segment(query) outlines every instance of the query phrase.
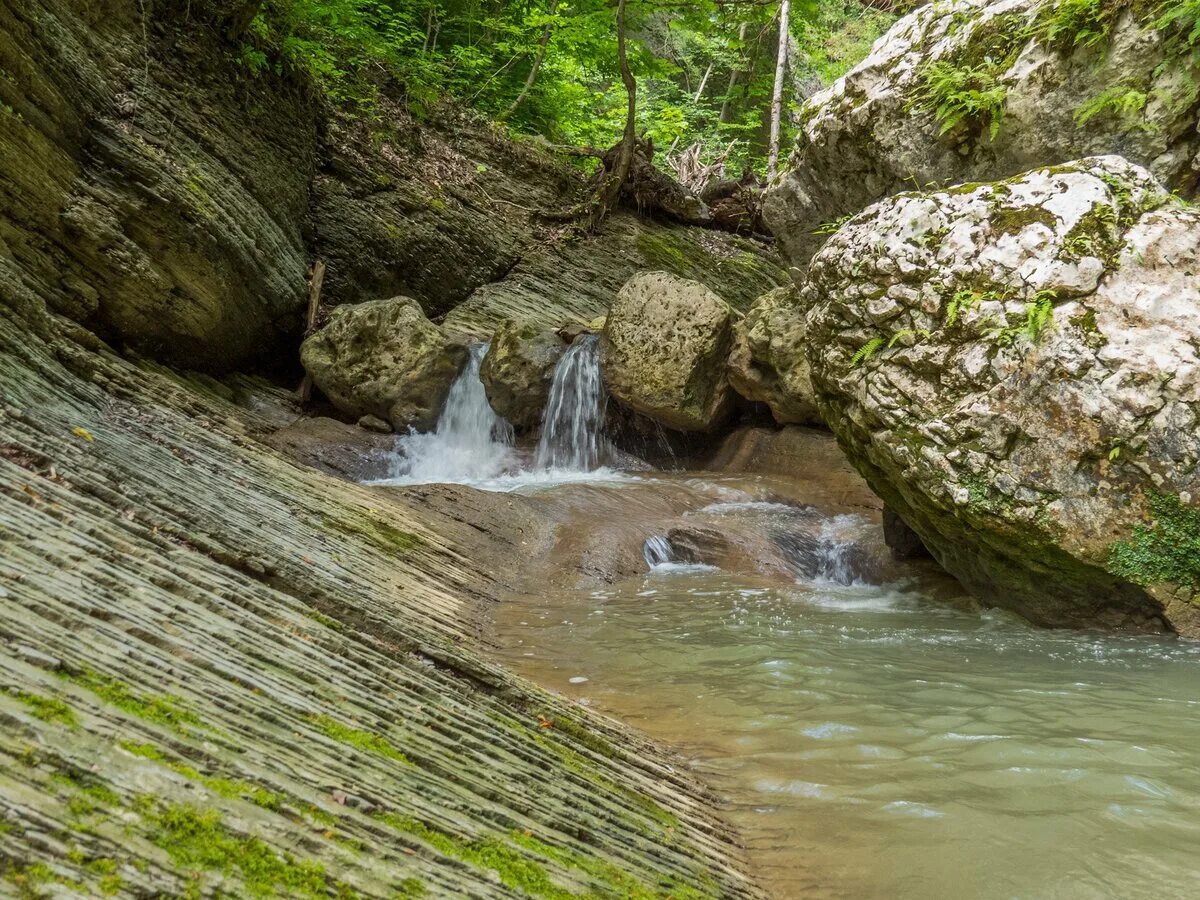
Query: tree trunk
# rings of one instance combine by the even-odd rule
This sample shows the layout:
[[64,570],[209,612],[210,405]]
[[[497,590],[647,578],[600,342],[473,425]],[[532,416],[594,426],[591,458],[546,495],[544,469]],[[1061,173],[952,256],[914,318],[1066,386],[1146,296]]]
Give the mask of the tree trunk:
[[626,46],[625,16],[626,0],[618,0],[616,18],[619,64],[621,76],[627,92],[627,113],[624,131],[615,168],[606,177],[588,220],[587,226],[590,231],[598,226],[615,203],[621,188],[628,174],[636,140],[636,95],[637,85],[628,62]]
[[788,53],[789,17],[789,0],[781,0],[779,17],[780,21],[777,60],[772,98],[768,164],[768,177],[772,178],[777,174],[780,143],[783,91],[783,85]]
[[[544,26],[537,53],[526,80],[520,93],[502,117],[502,120],[511,117],[520,107],[525,100],[536,81],[537,76],[547,51],[548,44],[552,31],[552,22],[548,21]],[[550,17],[554,17],[558,4],[558,0],[551,0],[547,11]]]
[[693,102],[699,102],[702,96],[713,67],[713,62],[710,61],[702,78],[693,99]]
[[[733,109],[732,96],[740,77],[740,69],[735,64],[730,73],[729,82],[725,97],[723,101],[719,117],[719,124],[727,124],[732,121]],[[739,29],[739,41],[742,45],[741,49],[744,58],[745,48],[744,44],[747,30],[747,22],[741,22]]]

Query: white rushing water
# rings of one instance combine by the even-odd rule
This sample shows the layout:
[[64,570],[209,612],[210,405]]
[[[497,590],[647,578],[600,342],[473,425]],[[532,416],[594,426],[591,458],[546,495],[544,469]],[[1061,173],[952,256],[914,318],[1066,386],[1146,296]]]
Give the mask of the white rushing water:
[[605,395],[599,365],[598,337],[584,334],[565,352],[555,369],[543,420],[542,434],[530,465],[524,465],[514,445],[512,426],[491,408],[478,373],[489,345],[472,344],[468,362],[453,384],[435,431],[428,433],[411,433],[397,439],[397,452],[389,477],[375,483],[397,485],[432,483],[462,483],[488,490],[506,491],[582,481],[616,481],[630,477],[601,466],[608,447],[604,432]]
[[398,450],[389,483],[467,482],[482,481],[496,478],[511,470],[516,464],[511,424],[495,413],[488,401],[478,373],[489,344],[480,343],[471,345],[467,362],[452,386],[434,432],[412,433],[397,438]]
[[590,334],[580,336],[567,350],[556,366],[543,419],[542,434],[536,451],[535,468],[542,470],[590,471],[600,468],[604,447],[603,424],[606,398],[600,371],[598,336]]

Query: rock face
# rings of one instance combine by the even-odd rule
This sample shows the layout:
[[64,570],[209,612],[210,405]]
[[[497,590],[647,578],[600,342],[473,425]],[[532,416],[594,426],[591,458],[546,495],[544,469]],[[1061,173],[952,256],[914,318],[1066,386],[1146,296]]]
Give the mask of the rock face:
[[[824,238],[813,232],[888,195],[917,186],[995,180],[1041,165],[1061,163],[1093,155],[1115,153],[1146,166],[1169,187],[1194,193],[1198,171],[1195,161],[1199,145],[1195,81],[1176,35],[1153,28],[1158,6],[1143,6],[1140,20],[1126,4],[1096,5],[1097,23],[1077,22],[1056,31],[1053,0],[957,0],[927,5],[903,18],[877,43],[869,57],[832,86],[810,98],[803,111],[804,123],[788,173],[767,193],[763,212],[789,263],[802,270]],[[968,116],[946,129],[949,118],[934,115],[941,98],[931,92],[940,76],[971,71],[977,93],[990,90],[994,103],[990,112]],[[1108,34],[1091,47],[1070,46],[1071,36],[1086,28]]]
[[411,427],[426,431],[434,426],[451,385],[466,359],[466,345],[448,338],[439,327],[428,321],[417,302],[406,296],[335,308],[327,325],[302,343],[301,360],[314,382],[341,411],[354,418],[371,415],[387,420],[397,431]]
[[480,374],[489,402],[495,411],[506,419],[518,430],[528,430],[538,426],[548,396],[555,366],[568,346],[555,332],[510,320],[502,325],[493,337],[488,351],[481,365]]
[[753,402],[766,403],[778,424],[820,424],[820,419],[811,384],[808,361],[805,355],[806,333],[805,319],[798,292],[794,287],[780,287],[758,299],[735,328],[728,375],[731,386],[743,397]]
[[623,285],[638,272],[656,270],[705,283],[737,310],[746,310],[759,295],[789,280],[776,254],[760,242],[730,234],[696,227],[668,226],[620,209],[614,211],[595,235],[588,237],[552,236],[532,247],[502,279],[482,286],[445,317],[446,329],[466,334],[491,332],[508,317],[554,329],[569,321],[589,323],[604,314]]
[[730,410],[733,398],[728,383],[726,362],[732,339],[732,311],[728,304],[702,284],[661,272],[639,273],[623,286],[610,310],[601,339],[601,367],[608,391],[622,404],[679,431],[708,431],[720,422]]
[[[543,540],[543,518],[519,496],[443,486],[407,492],[352,484],[293,462],[264,444],[290,408],[279,390],[274,414],[238,387],[121,358],[27,290],[0,301],[0,759],[4,759],[0,803],[0,894],[102,896],[453,897],[504,898],[539,896],[758,898],[730,829],[717,818],[712,797],[667,751],[621,725],[506,672],[479,646],[488,607],[520,579],[529,544]],[[284,440],[290,452],[342,469],[319,445],[338,436],[321,426]]]
[[942,565],[981,598],[1041,623],[1103,625],[1200,634],[1196,594],[1200,579],[1200,486],[1198,482],[1200,391],[1200,215],[1177,204],[1146,171],[1115,157],[1101,157],[1028,173],[1007,181],[925,194],[904,194],[872,206],[841,228],[813,259],[804,293],[809,311],[809,354],[819,407],[853,462],[889,506],[908,523]]
[[140,15],[138,4],[76,2],[72,0],[11,0],[0,10],[0,284],[8,292],[29,285],[56,311],[84,323],[110,341],[183,366],[222,371],[251,360],[272,360],[283,338],[296,339],[302,327],[308,257],[301,237],[315,155],[316,103],[296,82],[266,71],[250,79],[229,52],[227,33],[239,23],[237,3],[199,0],[190,4],[151,4]]

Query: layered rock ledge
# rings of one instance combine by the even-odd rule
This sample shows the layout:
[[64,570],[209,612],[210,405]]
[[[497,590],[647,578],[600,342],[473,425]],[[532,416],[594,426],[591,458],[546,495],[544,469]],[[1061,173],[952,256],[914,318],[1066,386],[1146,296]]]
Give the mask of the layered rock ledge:
[[416,489],[405,496],[351,484],[295,464],[262,443],[289,416],[262,386],[228,384],[123,360],[78,326],[49,314],[32,294],[5,290],[0,309],[0,885],[26,891],[394,896],[755,897],[730,835],[712,815],[712,798],[645,739],[511,676],[472,650],[476,607],[492,599],[540,529],[517,500],[451,488]]

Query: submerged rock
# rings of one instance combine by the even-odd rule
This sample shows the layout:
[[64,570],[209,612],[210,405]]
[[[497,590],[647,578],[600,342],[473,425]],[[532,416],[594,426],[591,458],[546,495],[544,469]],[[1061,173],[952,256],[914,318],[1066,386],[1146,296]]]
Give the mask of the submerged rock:
[[803,307],[796,289],[790,286],[775,289],[760,297],[734,329],[733,347],[729,359],[729,380],[734,390],[749,401],[766,403],[778,424],[819,424],[821,420],[813,394],[808,363],[805,356],[806,332]]
[[669,427],[683,431],[708,431],[719,423],[731,409],[733,397],[728,384],[726,361],[732,338],[732,311],[728,304],[702,284],[660,271],[637,274],[622,287],[609,313],[601,341],[601,365],[607,389],[620,403]]
[[389,422],[397,431],[411,427],[426,431],[434,426],[451,385],[467,357],[466,346],[447,337],[441,329],[427,319],[416,301],[405,296],[334,308],[328,324],[302,343],[301,361],[315,383],[337,408],[351,417],[376,416]]
[[480,377],[492,408],[519,430],[528,430],[538,425],[548,397],[554,369],[567,347],[563,339],[553,331],[509,320],[496,331],[480,369]]
[[[1196,79],[1186,45],[1174,31],[1157,29],[1152,22],[1162,13],[1156,4],[1097,4],[1069,20],[1073,6],[1051,0],[957,0],[926,5],[902,19],[875,45],[869,57],[833,85],[810,98],[802,111],[803,124],[788,173],[766,193],[763,212],[790,265],[802,269],[823,239],[823,223],[832,223],[883,197],[918,186],[998,179],[1033,167],[1114,152],[1146,166],[1169,187],[1194,192],[1197,176],[1195,158],[1200,146],[1196,112]],[[978,103],[974,113],[966,108],[965,99]],[[1092,47],[1072,42],[1094,38]]]
[[1200,430],[1200,214],[1175,203],[1149,173],[1116,157],[1102,157],[1030,172],[1004,182],[894,197],[869,208],[840,229],[813,259],[804,295],[811,308],[809,356],[819,407],[854,464],[891,508],[912,527],[939,562],[978,596],[1045,624],[1096,624],[1200,634],[1200,611],[1194,603],[1200,579]]

